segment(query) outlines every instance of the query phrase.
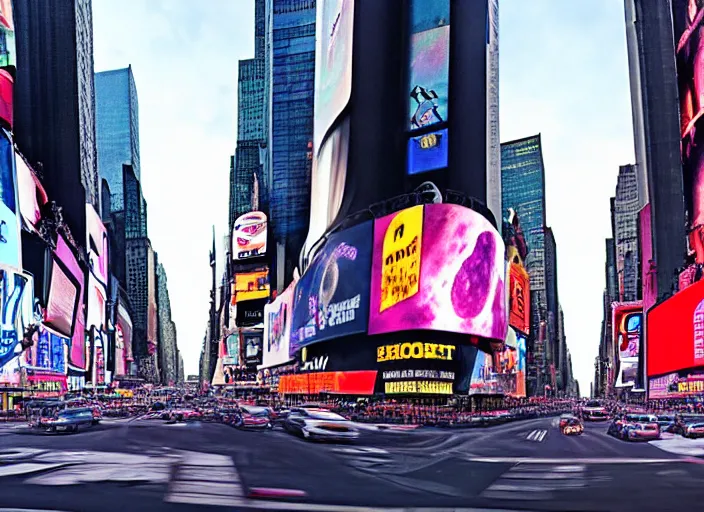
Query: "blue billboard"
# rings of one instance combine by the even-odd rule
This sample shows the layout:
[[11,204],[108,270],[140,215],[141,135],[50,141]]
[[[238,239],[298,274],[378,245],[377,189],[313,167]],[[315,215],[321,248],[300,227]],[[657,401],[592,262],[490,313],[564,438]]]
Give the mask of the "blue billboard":
[[371,270],[373,221],[368,221],[363,223],[330,235],[326,243],[314,259],[295,287],[293,306],[293,318],[291,328],[290,352],[291,356],[302,347],[309,344],[357,333],[366,332],[368,319]]

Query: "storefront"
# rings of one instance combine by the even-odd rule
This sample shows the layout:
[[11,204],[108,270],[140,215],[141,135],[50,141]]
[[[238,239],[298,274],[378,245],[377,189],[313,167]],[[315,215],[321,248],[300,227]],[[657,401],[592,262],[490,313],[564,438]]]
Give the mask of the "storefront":
[[467,393],[474,363],[480,350],[474,345],[457,343],[455,336],[436,333],[419,333],[413,341],[400,340],[396,337],[376,337],[360,336],[309,345],[301,350],[298,373],[279,376],[278,393],[284,395],[316,395],[325,394],[341,396],[382,396],[390,398],[448,398],[454,395]]

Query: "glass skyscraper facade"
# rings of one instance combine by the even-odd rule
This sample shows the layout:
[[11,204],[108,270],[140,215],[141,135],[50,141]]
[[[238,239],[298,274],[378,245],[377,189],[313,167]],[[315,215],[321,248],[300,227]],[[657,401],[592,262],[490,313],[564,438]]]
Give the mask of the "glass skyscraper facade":
[[502,204],[504,209],[513,208],[517,214],[529,248],[529,253],[525,263],[530,276],[531,292],[546,291],[545,272],[545,177],[540,135],[530,137],[501,144],[501,170]]
[[263,188],[269,185],[270,213],[269,223],[277,248],[277,270],[275,278],[277,287],[282,287],[290,281],[308,230],[310,195],[310,178],[312,159],[315,55],[316,0],[267,0],[267,67],[268,93],[267,118],[268,140],[267,179]]
[[110,188],[112,212],[124,210],[123,174],[122,164],[130,164],[137,179],[140,180],[139,123],[137,91],[131,67],[95,73],[96,132],[98,160],[98,170],[101,178],[106,179]]

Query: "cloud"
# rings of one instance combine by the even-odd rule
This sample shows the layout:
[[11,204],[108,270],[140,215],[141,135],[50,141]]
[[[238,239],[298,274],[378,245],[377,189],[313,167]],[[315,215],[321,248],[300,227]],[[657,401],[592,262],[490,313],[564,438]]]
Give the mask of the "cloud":
[[173,0],[103,0],[93,4],[95,71],[120,68],[132,65],[139,97],[141,166],[143,190],[149,205],[148,213],[149,233],[152,243],[167,271],[173,316],[178,330],[178,343],[184,359],[186,373],[197,373],[200,352],[208,314],[210,274],[208,255],[212,238],[211,226],[215,224],[220,248],[222,235],[226,232],[229,183],[229,156],[234,153],[236,137],[237,85],[237,63],[239,59],[252,58],[254,51],[254,2],[219,0],[200,2]]

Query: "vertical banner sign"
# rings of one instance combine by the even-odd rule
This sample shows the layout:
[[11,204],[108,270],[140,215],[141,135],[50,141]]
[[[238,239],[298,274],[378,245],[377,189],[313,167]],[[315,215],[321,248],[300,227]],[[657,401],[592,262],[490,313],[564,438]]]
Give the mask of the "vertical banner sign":
[[419,290],[422,234],[423,230],[423,206],[419,205],[399,212],[393,219],[387,228],[383,242],[383,251],[380,312],[385,310],[417,294]]
[[695,310],[693,317],[694,335],[694,365],[704,365],[704,300],[699,303]]

